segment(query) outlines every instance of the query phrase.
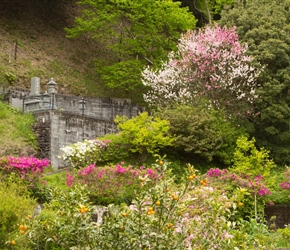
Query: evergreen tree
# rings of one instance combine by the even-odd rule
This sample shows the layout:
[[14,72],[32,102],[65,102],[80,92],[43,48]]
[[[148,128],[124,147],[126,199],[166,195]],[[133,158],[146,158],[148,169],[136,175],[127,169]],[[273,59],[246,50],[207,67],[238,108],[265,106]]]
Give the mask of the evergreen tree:
[[249,52],[255,59],[266,67],[260,76],[259,81],[260,87],[256,90],[259,97],[255,101],[256,111],[259,115],[252,117],[255,129],[254,135],[259,146],[264,147],[271,151],[271,155],[277,163],[290,164],[290,62],[290,10],[290,0],[261,0],[241,1],[237,0],[233,8],[223,11],[220,23],[229,27],[236,26],[240,39],[249,44]]

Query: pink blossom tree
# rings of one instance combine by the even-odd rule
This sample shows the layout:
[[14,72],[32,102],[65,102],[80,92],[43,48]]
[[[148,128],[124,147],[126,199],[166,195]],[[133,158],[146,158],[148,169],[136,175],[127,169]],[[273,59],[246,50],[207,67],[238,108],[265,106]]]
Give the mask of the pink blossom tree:
[[214,108],[228,107],[227,108],[237,107],[237,103],[251,103],[257,96],[255,89],[258,87],[257,78],[262,69],[261,65],[253,66],[253,62],[254,58],[246,55],[248,45],[239,43],[238,36],[234,28],[230,29],[220,27],[216,24],[215,26],[206,26],[205,28],[194,31],[189,31],[179,40],[178,51],[170,53],[168,57],[168,61],[164,63],[158,71],[148,67],[142,72],[143,84],[151,88],[144,96],[145,101],[152,106],[164,106],[174,102],[183,103],[198,103],[201,98],[206,98]]

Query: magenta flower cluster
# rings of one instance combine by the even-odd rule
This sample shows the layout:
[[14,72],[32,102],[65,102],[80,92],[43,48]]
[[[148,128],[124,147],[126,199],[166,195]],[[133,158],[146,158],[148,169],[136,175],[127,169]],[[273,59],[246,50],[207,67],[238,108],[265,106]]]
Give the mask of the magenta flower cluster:
[[266,196],[271,194],[271,192],[264,184],[262,180],[262,176],[254,176],[243,174],[236,175],[238,174],[231,173],[227,170],[222,170],[218,168],[213,169],[212,167],[206,174],[209,179],[212,178],[218,178],[221,180],[231,182],[240,187],[244,187],[247,188],[253,192],[257,193],[260,196]]
[[[280,182],[280,187],[284,190],[285,190],[289,189],[290,192],[290,171],[289,167],[287,167],[286,170],[285,175],[284,173],[286,181],[281,183]],[[290,200],[290,195],[288,197]]]
[[80,175],[86,176],[86,175],[90,174],[93,170],[93,169],[95,166],[95,164],[92,164],[87,167],[82,169],[77,173]]
[[[129,174],[133,180],[137,178],[141,175],[143,176],[147,175],[152,179],[157,177],[157,174],[153,169],[149,168],[145,169],[142,165],[139,169],[135,169],[131,166],[126,167],[124,166],[124,162],[119,163],[115,165],[115,167],[111,167],[107,169],[104,169],[98,170],[98,167],[94,164],[92,164],[79,170],[78,173],[78,177],[82,178],[82,183],[91,184],[91,178],[87,179],[87,181],[86,182],[83,178],[87,176],[88,177],[92,174],[93,176],[94,174],[97,179],[101,179],[105,176],[104,175],[108,176],[111,175],[110,180],[114,175],[115,174],[120,174],[122,175]],[[66,182],[67,186],[71,186],[73,183],[75,179],[74,175],[70,174],[69,170],[66,174]],[[129,180],[128,184],[132,184],[131,180],[130,182]],[[95,178],[94,181],[98,181]],[[116,185],[118,185],[117,182]]]
[[45,168],[49,166],[50,162],[48,159],[39,159],[32,157],[34,156],[22,157],[15,157],[7,156],[6,159],[8,163],[10,169],[19,171],[20,172],[23,179],[25,178],[27,174],[31,174],[36,175],[40,173],[43,173]]
[[69,188],[73,183],[74,179],[74,176],[69,174],[69,171],[67,171],[66,176],[66,183]]

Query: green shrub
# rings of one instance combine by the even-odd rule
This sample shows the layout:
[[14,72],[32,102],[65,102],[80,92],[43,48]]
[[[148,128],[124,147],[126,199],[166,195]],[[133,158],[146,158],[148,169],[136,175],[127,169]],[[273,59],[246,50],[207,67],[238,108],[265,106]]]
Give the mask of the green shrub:
[[93,223],[91,215],[92,209],[88,201],[87,190],[83,187],[76,186],[68,192],[55,189],[52,192],[52,198],[50,202],[45,204],[43,209],[40,214],[33,219],[27,218],[23,220],[22,224],[27,226],[27,229],[24,234],[20,235],[15,240],[17,244],[22,248],[19,249],[36,249],[40,250],[53,249],[63,250],[68,249],[85,249],[90,246],[90,249],[94,249],[95,243],[94,242],[96,230],[96,223]]
[[269,158],[269,153],[266,149],[262,148],[258,150],[255,145],[255,140],[253,137],[250,141],[246,136],[242,136],[237,139],[237,143],[232,162],[233,162],[231,169],[232,172],[237,173],[242,173],[247,174],[253,176],[259,176],[266,177],[270,176],[271,170],[276,166],[274,162]]
[[177,138],[173,146],[176,150],[202,158],[203,161],[210,162],[214,160],[218,160],[224,164],[229,165],[235,148],[235,143],[237,138],[244,133],[243,129],[239,127],[234,121],[228,119],[222,110],[217,111],[213,109],[209,109],[207,103],[202,102],[200,105],[177,105],[173,107],[166,108],[156,113],[156,116],[166,119],[170,122],[170,127],[169,132],[172,136],[176,136]]
[[[268,196],[267,201],[268,204],[270,205],[274,204],[279,205],[283,205],[290,204],[289,189],[282,189],[280,185],[287,180],[285,177],[285,169],[278,168],[280,169],[273,171],[272,171],[270,176],[266,178],[266,183],[268,188],[270,189],[272,194]],[[290,183],[289,181],[288,179],[288,183]]]
[[278,231],[278,234],[279,232],[282,236],[282,240],[283,239],[285,243],[285,247],[289,247],[290,245],[290,224],[288,225],[286,225],[285,228],[276,230]]
[[6,176],[6,182],[0,181],[0,199],[1,203],[0,210],[0,249],[9,249],[6,243],[10,244],[9,239],[13,238],[15,233],[19,233],[18,227],[22,219],[23,218],[33,213],[33,208],[36,204],[36,201],[30,198],[28,192],[22,182],[16,178],[12,176],[8,180]]
[[68,173],[67,174],[67,185],[72,186],[77,184],[80,185],[85,185],[89,192],[90,201],[94,204],[100,205],[119,204],[123,203],[130,204],[133,199],[135,194],[135,190],[138,190],[140,187],[140,181],[139,176],[143,176],[145,178],[148,176],[154,179],[156,175],[156,171],[150,168],[145,169],[142,165],[139,169],[132,166],[125,166],[125,162],[122,162],[113,166],[96,167],[95,165],[91,165],[82,169]]

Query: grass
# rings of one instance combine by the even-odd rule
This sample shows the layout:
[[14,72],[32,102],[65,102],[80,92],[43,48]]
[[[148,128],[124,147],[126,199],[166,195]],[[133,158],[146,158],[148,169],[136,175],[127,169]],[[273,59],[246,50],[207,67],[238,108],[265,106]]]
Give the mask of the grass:
[[0,136],[2,143],[0,143],[0,156],[5,155],[29,155],[35,152],[36,147],[37,147],[36,143],[36,139],[31,126],[35,120],[31,114],[23,114],[0,101]]

